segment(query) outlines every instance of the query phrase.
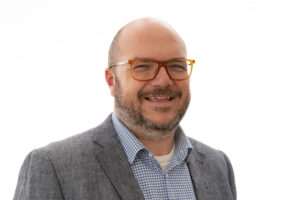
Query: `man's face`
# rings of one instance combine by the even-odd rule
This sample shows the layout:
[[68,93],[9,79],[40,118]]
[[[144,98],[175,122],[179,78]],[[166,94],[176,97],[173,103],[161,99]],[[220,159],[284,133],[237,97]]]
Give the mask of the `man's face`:
[[[164,67],[162,67],[154,80],[144,82],[132,79],[129,63],[116,68],[114,91],[115,103],[115,112],[120,119],[131,131],[144,132],[140,137],[149,138],[161,138],[165,135],[167,135],[175,129],[184,115],[189,104],[190,100],[189,80],[178,81],[174,81],[170,79]],[[123,38],[120,43],[121,53],[122,57],[119,61],[125,61],[131,59],[143,58],[164,61],[181,57],[186,57],[186,52],[184,44],[181,40],[164,33],[153,33],[145,32],[143,33],[131,33],[129,37]]]

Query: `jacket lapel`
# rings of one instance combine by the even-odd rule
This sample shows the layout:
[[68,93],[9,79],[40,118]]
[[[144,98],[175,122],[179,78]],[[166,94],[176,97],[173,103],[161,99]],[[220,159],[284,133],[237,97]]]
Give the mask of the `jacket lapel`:
[[95,154],[102,166],[104,170],[121,197],[121,199],[128,200],[144,200],[143,194],[137,182],[131,169],[130,163],[128,162],[127,157],[119,140],[116,132],[112,124],[111,115],[99,126],[95,130],[94,140],[97,144],[94,151]]
[[212,176],[214,172],[211,172],[210,162],[206,160],[205,159],[205,155],[193,149],[187,160],[188,165],[192,181],[194,186],[196,198],[199,200],[203,199],[212,200],[217,200],[221,199],[217,191],[217,185],[213,177]]

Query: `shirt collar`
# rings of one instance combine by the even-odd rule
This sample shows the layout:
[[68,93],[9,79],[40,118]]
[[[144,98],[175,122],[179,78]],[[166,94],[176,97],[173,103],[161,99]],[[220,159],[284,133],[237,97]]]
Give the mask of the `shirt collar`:
[[[133,163],[137,155],[140,151],[146,151],[148,154],[149,152],[143,144],[128,130],[116,116],[113,112],[112,117],[113,125],[117,133],[121,143],[127,156],[128,160],[131,164]],[[185,135],[181,127],[180,126],[176,129],[175,134],[175,145],[176,143],[174,154],[177,162],[182,162],[187,159],[193,147],[188,139]]]
[[174,154],[174,163],[175,165],[185,161],[187,159],[193,148],[193,147],[188,138],[185,134],[180,126],[179,125],[175,132],[175,145],[176,143]]
[[112,117],[113,125],[117,133],[121,143],[123,147],[128,159],[131,165],[133,162],[138,152],[144,149],[147,150],[143,144],[124,126],[118,119],[114,113],[113,112]]

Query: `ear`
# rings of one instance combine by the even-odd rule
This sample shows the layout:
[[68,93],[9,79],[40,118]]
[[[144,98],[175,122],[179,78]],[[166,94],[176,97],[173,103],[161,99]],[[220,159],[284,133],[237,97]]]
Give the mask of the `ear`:
[[105,78],[108,85],[110,89],[112,97],[113,95],[114,97],[115,91],[115,76],[111,69],[107,68],[105,70]]

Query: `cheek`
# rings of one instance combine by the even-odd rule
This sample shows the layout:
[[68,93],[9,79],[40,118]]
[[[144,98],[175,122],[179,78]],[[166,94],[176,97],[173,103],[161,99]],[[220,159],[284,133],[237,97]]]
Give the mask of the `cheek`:
[[183,95],[189,94],[190,92],[190,86],[188,81],[182,81],[184,82],[179,82],[177,85],[178,88],[182,91]]
[[141,99],[139,99],[139,94],[142,90],[143,92],[143,87],[139,86],[141,85],[132,84],[128,84],[124,86],[123,87],[122,94],[124,97],[125,98],[135,103],[140,103],[141,101]]
[[139,93],[143,91],[145,87],[144,88],[145,84],[144,83],[139,81],[133,80],[131,81],[129,81],[125,87],[126,87],[127,94],[125,95],[128,95],[127,98],[138,100],[139,100]]

